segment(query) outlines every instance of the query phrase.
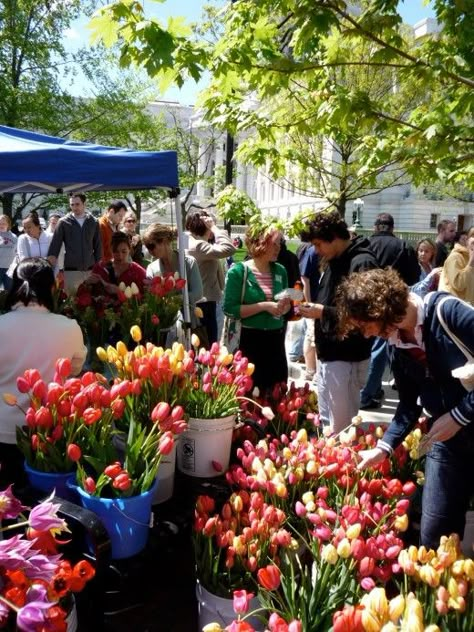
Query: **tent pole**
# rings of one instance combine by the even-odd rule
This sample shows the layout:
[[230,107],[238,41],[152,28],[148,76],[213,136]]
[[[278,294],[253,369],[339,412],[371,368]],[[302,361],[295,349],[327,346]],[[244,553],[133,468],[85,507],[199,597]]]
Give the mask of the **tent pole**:
[[185,260],[185,241],[183,233],[183,221],[179,190],[173,189],[170,195],[174,199],[175,207],[175,216],[177,231],[178,250],[179,262],[180,276],[186,280],[186,283],[183,289],[183,317],[184,319],[183,326],[185,338],[185,345],[188,350],[191,346],[190,342],[191,338],[191,320],[189,298],[189,291],[188,287]]

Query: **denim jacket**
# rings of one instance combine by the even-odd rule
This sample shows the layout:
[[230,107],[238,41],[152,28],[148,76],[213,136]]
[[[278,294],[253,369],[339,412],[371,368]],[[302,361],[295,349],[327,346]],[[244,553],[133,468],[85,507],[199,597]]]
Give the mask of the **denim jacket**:
[[[390,452],[400,444],[416,423],[424,406],[434,421],[448,411],[462,428],[450,441],[460,441],[466,432],[471,438],[474,434],[474,391],[469,392],[465,390],[460,381],[451,375],[452,370],[466,364],[466,358],[441,325],[436,313],[436,306],[440,299],[449,295],[443,292],[433,292],[426,297],[423,325],[423,338],[426,354],[427,368],[416,362],[405,350],[396,348],[393,352],[392,368],[399,391],[399,403],[392,422],[378,446]],[[474,356],[474,309],[454,297],[443,304],[442,313],[448,327],[470,351]]]

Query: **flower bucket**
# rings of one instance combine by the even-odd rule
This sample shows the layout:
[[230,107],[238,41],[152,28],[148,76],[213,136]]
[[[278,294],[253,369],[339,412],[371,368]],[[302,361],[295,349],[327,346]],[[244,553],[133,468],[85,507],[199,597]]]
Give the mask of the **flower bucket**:
[[168,500],[172,497],[174,490],[175,467],[176,463],[176,451],[177,441],[175,441],[172,451],[169,455],[163,455],[157,472],[157,486],[152,501],[152,505],[156,505],[164,502]]
[[43,472],[32,468],[25,462],[24,468],[31,486],[36,489],[49,494],[55,489],[55,495],[66,500],[75,501],[76,497],[73,490],[70,485],[76,480],[76,472],[56,473]]
[[81,503],[83,507],[95,513],[101,520],[108,533],[111,543],[111,558],[120,559],[131,557],[142,551],[147,543],[150,525],[151,505],[157,482],[151,489],[139,495],[125,498],[103,498],[91,495],[79,487],[75,487],[80,496]]
[[[214,622],[218,623],[223,627],[230,625],[237,617],[233,607],[233,599],[221,597],[214,594],[205,589],[197,579],[196,588],[196,596],[198,604],[198,629],[202,630],[204,626]],[[245,621],[254,627],[255,631],[259,632],[263,631],[265,627],[257,616],[246,616]],[[258,610],[261,606],[257,597],[253,597],[249,603],[249,612]],[[264,614],[262,610],[261,614]]]
[[[196,477],[215,477],[220,475],[228,469],[229,464],[233,430],[235,426],[235,414],[219,419],[199,419],[189,418],[188,427],[179,437],[177,453],[178,458],[177,465],[180,472]],[[218,469],[214,466],[218,464]]]

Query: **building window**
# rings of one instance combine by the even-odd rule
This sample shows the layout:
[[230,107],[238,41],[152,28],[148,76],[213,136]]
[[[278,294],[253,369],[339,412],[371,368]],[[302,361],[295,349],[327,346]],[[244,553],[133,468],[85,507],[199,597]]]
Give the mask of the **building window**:
[[430,217],[430,229],[435,229],[437,228],[439,215],[437,214],[431,214]]

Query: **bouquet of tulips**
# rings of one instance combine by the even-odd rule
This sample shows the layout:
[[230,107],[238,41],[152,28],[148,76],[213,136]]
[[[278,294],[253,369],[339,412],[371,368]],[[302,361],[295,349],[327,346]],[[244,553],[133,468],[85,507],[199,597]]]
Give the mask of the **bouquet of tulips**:
[[133,326],[139,326],[142,333],[142,340],[157,343],[160,337],[160,332],[173,326],[177,319],[182,305],[182,290],[187,282],[177,274],[169,273],[162,276],[158,276],[148,279],[141,292],[134,282],[129,287],[122,283],[119,287],[118,299],[114,305],[105,311],[105,316],[111,329],[118,328],[120,333],[120,339],[126,344],[130,344],[131,340],[130,331]]
[[282,511],[264,501],[263,493],[240,491],[232,494],[217,513],[214,499],[207,496],[199,496],[196,503],[193,538],[198,578],[205,588],[214,594],[225,597],[230,597],[234,589],[257,590],[257,577],[268,575],[266,568],[270,561],[280,562],[283,553],[296,547],[296,543],[288,530],[284,528],[286,517]]
[[89,371],[80,377],[70,377],[71,363],[69,358],[56,361],[56,371],[53,381],[46,385],[37,369],[29,369],[17,378],[18,397],[13,394],[4,394],[5,402],[21,409],[25,416],[25,425],[17,427],[17,444],[29,466],[42,472],[68,472],[74,470],[77,462],[86,454],[93,450],[98,450],[107,457],[109,450],[108,433],[112,426],[112,420],[121,416],[124,409],[124,403],[118,391],[111,392],[107,387],[107,379]]
[[464,558],[460,552],[458,536],[454,534],[448,537],[443,536],[437,551],[424,548],[412,546],[399,552],[398,561],[403,575],[397,579],[399,593],[388,598],[384,587],[375,587],[361,598],[360,605],[350,608],[346,607],[335,613],[333,618],[334,632],[341,632],[349,629],[359,632],[384,629],[390,632],[400,630],[424,630],[428,632],[439,632],[443,630],[451,632],[466,632],[474,629],[474,560]]
[[95,571],[92,565],[86,560],[81,560],[74,564],[62,558],[58,551],[59,540],[55,537],[62,532],[68,532],[67,524],[58,515],[59,506],[52,496],[31,509],[27,517],[23,515],[27,510],[13,494],[10,486],[6,490],[0,491],[0,521],[5,519],[18,521],[0,529],[3,534],[12,531],[15,535],[9,534],[9,538],[0,540],[0,572],[2,579],[0,590],[0,617],[2,628],[30,632],[38,630],[47,630],[51,632],[65,632],[67,628],[67,614],[72,605],[72,594],[82,591],[88,581],[94,577]]

